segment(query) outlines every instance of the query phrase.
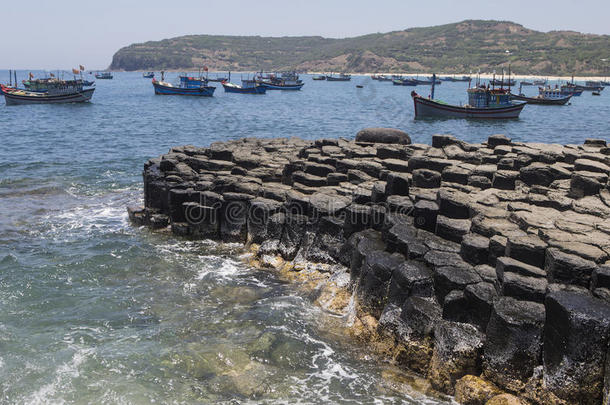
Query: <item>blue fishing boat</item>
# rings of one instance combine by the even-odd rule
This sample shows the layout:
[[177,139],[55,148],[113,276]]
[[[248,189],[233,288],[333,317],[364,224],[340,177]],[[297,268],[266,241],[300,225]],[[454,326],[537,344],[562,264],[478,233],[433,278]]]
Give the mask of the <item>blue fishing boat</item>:
[[268,90],[300,90],[304,85],[304,83],[297,83],[280,80],[281,81],[268,82],[264,82],[258,83],[264,87]]
[[518,118],[521,112],[527,103],[516,103],[511,101],[510,96],[510,88],[506,89],[502,88],[498,89],[482,85],[478,83],[467,90],[469,101],[467,105],[462,106],[452,105],[442,101],[434,99],[435,80],[432,80],[433,83],[430,98],[425,98],[412,91],[411,94],[414,102],[415,118],[429,117],[436,118],[462,118],[485,119],[505,119]]
[[145,72],[147,73],[143,73],[143,78],[154,78],[155,75],[154,72]]
[[242,80],[242,86],[232,83],[226,81],[221,83],[226,93],[254,94],[265,94],[267,89],[265,86],[259,84],[252,80]]
[[156,94],[161,95],[182,95],[195,96],[212,97],[216,87],[206,85],[208,81],[203,78],[198,78],[186,76],[180,76],[180,82],[175,85],[164,81],[164,72],[162,72],[162,79],[160,82],[153,78],[152,83]]
[[585,89],[581,87],[572,83],[565,83],[567,84],[561,86],[560,89],[561,94],[565,96],[569,95],[576,96],[581,96]]

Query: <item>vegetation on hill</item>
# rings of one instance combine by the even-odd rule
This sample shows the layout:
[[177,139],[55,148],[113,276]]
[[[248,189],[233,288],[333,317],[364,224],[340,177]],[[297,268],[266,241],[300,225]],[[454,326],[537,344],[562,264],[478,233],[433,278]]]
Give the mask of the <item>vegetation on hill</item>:
[[547,33],[531,30],[513,22],[468,20],[458,23],[340,39],[316,37],[280,37],[193,35],[129,45],[115,53],[110,69],[129,70],[190,69],[205,66],[217,70],[288,70],[311,71],[388,72],[432,72],[455,73],[498,70],[510,66],[516,74],[564,75],[607,75],[610,68],[610,36],[585,34],[568,31],[552,31]]

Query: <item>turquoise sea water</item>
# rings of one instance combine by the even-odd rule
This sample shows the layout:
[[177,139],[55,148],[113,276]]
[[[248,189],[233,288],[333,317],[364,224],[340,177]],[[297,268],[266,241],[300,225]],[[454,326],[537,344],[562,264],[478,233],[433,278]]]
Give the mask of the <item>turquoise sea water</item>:
[[[256,271],[242,264],[240,247],[205,242],[188,242],[128,225],[125,206],[141,203],[141,172],[144,161],[180,144],[206,145],[211,142],[248,136],[351,137],[365,126],[391,126],[407,130],[415,142],[428,143],[433,133],[451,133],[470,142],[479,142],[491,134],[504,133],[519,141],[581,143],[586,137],[610,138],[610,93],[595,98],[588,92],[565,107],[527,106],[519,120],[504,122],[457,121],[414,121],[410,89],[357,77],[347,83],[307,82],[302,92],[271,92],[263,96],[225,94],[218,83],[214,99],[155,96],[149,80],[136,73],[117,73],[114,80],[97,82],[92,104],[79,105],[6,106],[0,101],[1,140],[0,159],[0,404],[73,403],[141,404],[154,403],[440,403],[403,384],[413,378],[374,357],[339,331],[346,321],[316,307],[270,272]],[[466,101],[465,83],[442,83],[435,97],[456,103]],[[0,82],[7,82],[8,71],[1,71]],[[416,91],[427,95],[428,88],[419,86]]]

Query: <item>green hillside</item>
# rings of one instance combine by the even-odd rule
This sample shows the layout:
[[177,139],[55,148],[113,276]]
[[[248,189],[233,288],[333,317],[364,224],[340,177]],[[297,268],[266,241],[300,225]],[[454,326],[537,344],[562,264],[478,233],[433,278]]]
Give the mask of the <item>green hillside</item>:
[[120,49],[113,57],[111,69],[126,70],[192,69],[206,65],[215,70],[272,70],[382,72],[428,72],[459,73],[478,70],[487,71],[511,65],[514,72],[520,74],[563,75],[607,75],[610,68],[610,36],[584,34],[568,31],[554,31],[545,33],[528,29],[512,22],[469,20],[458,23],[340,39],[316,37],[281,37],[192,35],[131,45]]

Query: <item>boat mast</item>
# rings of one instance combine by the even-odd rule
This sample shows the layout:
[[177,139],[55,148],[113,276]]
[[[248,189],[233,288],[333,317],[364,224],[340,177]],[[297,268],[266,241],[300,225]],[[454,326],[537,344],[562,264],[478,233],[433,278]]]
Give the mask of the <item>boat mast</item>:
[[12,70],[9,70],[9,86],[12,87]]
[[511,66],[509,63],[508,80],[508,91],[510,94],[511,84]]
[[431,94],[431,100],[434,100],[435,86],[436,79],[436,75],[434,72],[432,76]]

